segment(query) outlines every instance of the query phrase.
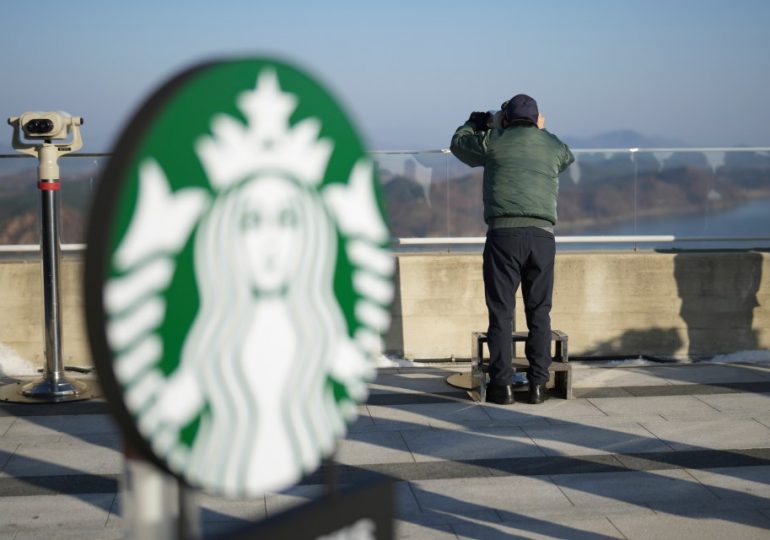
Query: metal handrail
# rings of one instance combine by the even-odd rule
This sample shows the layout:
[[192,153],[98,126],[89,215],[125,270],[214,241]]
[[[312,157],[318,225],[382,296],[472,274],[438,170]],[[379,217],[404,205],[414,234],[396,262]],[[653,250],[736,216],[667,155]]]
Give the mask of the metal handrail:
[[[674,235],[630,235],[626,236],[620,235],[592,236],[555,236],[556,243],[568,244],[599,243],[615,244],[620,243],[660,243],[734,241],[738,242],[763,241],[770,241],[770,236],[732,237],[705,236],[687,237],[682,237]],[[406,246],[413,245],[480,245],[485,243],[486,237],[436,237],[434,238],[399,238],[393,239],[393,244]]]
[[686,153],[698,152],[702,153],[717,152],[770,152],[770,147],[674,147],[670,148],[662,147],[659,148],[653,147],[648,148],[636,147],[630,148],[613,149],[603,148],[596,148],[570,149],[574,153],[621,153],[626,152],[630,153],[645,152],[659,152]]
[[[17,244],[15,245],[0,245],[0,253],[33,253],[40,250],[40,244]],[[63,252],[78,252],[86,250],[86,244],[82,243],[76,243],[72,244],[62,244],[61,248]]]
[[[743,237],[697,236],[684,237],[673,235],[608,235],[600,236],[584,235],[580,236],[555,236],[555,242],[561,244],[633,244],[672,243],[681,242],[685,243],[730,241],[731,242],[765,242],[770,241],[770,236],[747,236]],[[465,245],[484,245],[486,237],[434,237],[432,238],[394,238],[390,240],[393,246]],[[0,253],[33,253],[39,251],[40,246],[36,244],[21,244],[19,245],[0,245]],[[87,247],[84,243],[62,244],[62,252],[77,253],[85,251]]]
[[[638,147],[594,148],[570,148],[574,154],[599,153],[625,153],[654,152],[690,153],[695,152],[705,153],[714,152],[770,152],[770,146],[757,146],[753,147]],[[429,154],[447,154],[451,153],[447,147],[437,149],[413,150],[376,150],[367,152],[371,155],[406,155]],[[62,156],[66,159],[81,157],[110,157],[113,153],[105,152],[92,152],[88,153],[78,153]],[[11,154],[0,154],[0,159],[15,158],[30,158],[31,156],[15,153]]]

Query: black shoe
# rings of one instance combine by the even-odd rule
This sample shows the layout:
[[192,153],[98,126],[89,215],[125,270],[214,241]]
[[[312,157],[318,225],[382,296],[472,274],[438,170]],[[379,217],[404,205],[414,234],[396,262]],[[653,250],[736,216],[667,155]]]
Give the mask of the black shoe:
[[540,404],[549,399],[550,396],[545,384],[537,385],[539,384],[531,384],[529,390],[529,397],[528,404]]
[[504,405],[514,404],[514,401],[513,385],[504,385],[488,384],[486,388],[486,401],[489,402]]

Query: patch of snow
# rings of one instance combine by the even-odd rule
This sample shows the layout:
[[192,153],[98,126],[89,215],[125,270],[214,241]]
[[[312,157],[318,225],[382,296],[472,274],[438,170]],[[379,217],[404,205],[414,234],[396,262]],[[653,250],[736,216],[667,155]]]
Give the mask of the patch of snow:
[[746,351],[740,351],[728,354],[715,356],[705,361],[711,363],[770,363],[770,350],[750,350]]
[[596,362],[592,361],[590,364],[586,364],[587,367],[606,367],[611,366],[630,367],[643,366],[660,365],[660,363],[641,358],[629,358],[627,359],[609,360],[602,362]]
[[420,367],[426,365],[426,364],[415,362],[393,355],[380,355],[376,360],[376,368],[401,367]]
[[32,376],[37,375],[37,371],[33,364],[20,356],[16,351],[0,342],[0,376]]

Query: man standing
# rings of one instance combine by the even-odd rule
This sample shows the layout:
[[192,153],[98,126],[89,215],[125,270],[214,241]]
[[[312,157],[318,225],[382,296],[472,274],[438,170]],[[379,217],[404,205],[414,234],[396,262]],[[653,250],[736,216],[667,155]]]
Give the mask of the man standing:
[[549,377],[551,329],[550,320],[554,272],[555,241],[553,231],[557,216],[558,175],[575,160],[568,147],[555,136],[544,129],[544,119],[539,113],[536,101],[528,95],[519,94],[503,104],[499,119],[484,112],[473,112],[466,123],[457,129],[452,139],[450,150],[456,157],[471,167],[484,166],[483,192],[484,216],[488,228],[483,257],[483,273],[486,303],[489,315],[488,342],[490,353],[490,382],[487,388],[487,401],[502,404],[513,404],[512,321],[516,291],[521,283],[528,330],[525,351],[530,366],[529,381],[529,403],[538,404],[549,398],[545,387]]

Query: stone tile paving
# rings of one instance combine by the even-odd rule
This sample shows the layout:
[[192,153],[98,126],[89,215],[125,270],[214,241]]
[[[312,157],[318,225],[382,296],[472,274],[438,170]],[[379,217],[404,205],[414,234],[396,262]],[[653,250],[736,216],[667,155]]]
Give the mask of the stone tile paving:
[[428,526],[456,525],[466,523],[470,521],[487,523],[492,522],[501,522],[500,514],[493,509],[480,509],[474,506],[468,508],[461,511],[452,511],[438,510],[430,508],[422,508],[418,505],[397,516],[399,519],[406,522]]
[[[341,481],[367,477],[380,470],[396,477],[397,538],[666,538],[768,538],[770,531],[770,371],[766,366],[692,364],[630,367],[575,367],[575,387],[593,397],[570,400],[552,399],[539,407],[518,403],[510,407],[474,403],[444,382],[451,371],[448,367],[383,370],[372,388],[372,402],[359,408],[360,417],[337,450]],[[61,415],[53,405],[27,410],[0,405],[0,538],[117,538],[123,535],[115,480],[123,471],[119,431],[102,406],[94,403]],[[203,531],[212,538],[249,522],[318,497],[325,489],[316,483],[322,474],[293,488],[250,501],[229,501],[201,495]],[[106,492],[78,494],[75,484]],[[61,478],[73,478],[70,486],[61,483]],[[70,490],[57,494],[58,485]]]
[[[68,526],[52,528],[45,531],[45,540],[79,540],[95,538],[102,540],[117,540],[125,538],[125,531],[120,528],[93,527],[86,524],[79,526]],[[41,540],[40,531],[36,529],[26,530],[22,528],[18,532],[13,538],[13,540]]]
[[644,427],[675,450],[700,449],[706,448],[721,449],[766,448],[770,447],[770,429],[752,419],[717,418],[719,419],[683,421],[652,421],[643,423]]
[[428,427],[432,427],[453,429],[468,423],[474,424],[487,423],[491,420],[482,408],[471,402],[466,401],[429,404],[382,406],[367,406],[376,427],[387,430],[398,429],[416,429]]
[[0,515],[2,519],[0,530],[6,532],[10,529],[20,529],[37,527],[54,529],[66,526],[73,527],[93,527],[98,524],[104,526],[107,521],[112,504],[117,496],[113,494],[86,494],[75,496],[56,495],[40,496],[5,497],[0,500]]
[[534,445],[530,437],[520,427],[498,427],[458,431],[442,429],[435,429],[415,431],[406,431],[402,433],[403,437],[417,462],[448,460],[479,459],[540,456],[544,455],[543,451]]
[[684,540],[722,540],[726,539],[757,540],[767,540],[770,527],[770,520],[759,512],[738,510],[727,513],[713,512],[705,515],[701,513],[690,515],[621,516],[609,518],[615,527],[629,540],[647,540],[653,538],[674,538]]
[[340,443],[335,457],[339,463],[349,465],[358,465],[376,463],[396,463],[414,461],[412,455],[403,438],[400,431],[389,432],[353,433]]
[[555,426],[559,428],[573,426],[578,426],[595,427],[609,429],[622,428],[628,426],[638,426],[643,422],[658,420],[667,421],[662,415],[648,414],[632,414],[616,416],[608,416],[603,414],[599,416],[586,416],[578,418],[565,417],[546,418],[548,425]]
[[770,501],[770,465],[746,468],[742,467],[725,467],[703,470],[687,469],[688,473],[710,489],[721,499],[741,499],[741,500],[762,498]]
[[497,510],[503,522],[517,522],[523,519],[536,519],[541,521],[602,519],[622,515],[655,515],[654,510],[646,506],[618,501],[611,505],[603,505],[596,508],[581,506],[572,506],[555,510],[547,507],[526,509],[526,512],[508,512]]
[[472,523],[456,525],[452,527],[459,539],[492,540],[498,540],[502,538],[522,538],[535,539],[568,538],[572,540],[596,540],[623,539],[624,537],[608,518],[578,519],[551,519],[545,520],[525,519],[503,523]]
[[205,522],[242,522],[254,521],[264,518],[267,514],[267,510],[265,496],[254,500],[228,500],[207,495],[198,495],[197,499],[202,511],[201,519]]
[[404,374],[400,375],[388,374],[382,375],[378,377],[375,383],[371,385],[370,392],[375,393],[387,393],[396,391],[401,392],[413,392],[442,393],[452,390],[447,385],[445,381],[445,377],[438,377],[434,374],[424,373],[419,373],[415,374]]
[[663,397],[656,396],[649,398],[631,400],[627,398],[594,398],[586,400],[605,414],[611,416],[621,416],[645,414],[656,415],[665,415],[673,417],[703,417],[711,415],[715,418],[719,418],[719,411],[693,396],[667,396]]
[[456,540],[457,536],[450,525],[432,525],[428,526],[399,520],[395,524],[395,534],[397,538],[404,540]]
[[670,446],[652,434],[643,426],[636,424],[614,426],[610,429],[605,427],[580,425],[561,425],[557,430],[553,426],[545,427],[523,427],[525,431],[545,454],[553,456],[564,455],[596,454],[603,453],[608,454],[642,452],[651,452],[671,450]]
[[588,400],[573,400],[551,399],[539,405],[531,405],[524,403],[517,403],[513,406],[484,405],[484,409],[492,419],[503,421],[516,414],[549,419],[556,418],[563,419],[567,418],[574,419],[588,417],[604,417],[608,415]]
[[109,434],[115,436],[119,434],[118,426],[112,418],[106,415],[87,414],[83,415],[63,416],[28,416],[21,418],[15,418],[13,423],[3,436],[4,438],[17,439],[33,436],[44,435],[62,435]]
[[722,413],[735,413],[744,414],[748,412],[752,413],[763,410],[770,413],[770,394],[725,394],[721,395],[714,395],[698,396],[697,398]]
[[414,492],[421,509],[454,514],[462,516],[465,512],[489,509],[519,514],[525,517],[529,511],[547,508],[553,512],[570,508],[574,506],[558,486],[546,477],[514,477],[488,477],[482,482],[470,482],[466,479],[425,480],[412,482]]
[[298,485],[290,488],[280,493],[268,494],[265,498],[266,515],[271,516],[302,503],[323,495],[324,491],[324,487],[319,485]]
[[[100,540],[119,540],[125,538],[125,532],[121,529],[93,528],[87,527],[75,527],[53,528],[45,531],[45,540],[81,540],[85,538],[97,538]],[[13,540],[41,540],[40,531],[36,529],[28,530],[21,529],[13,538]]]
[[122,454],[123,450],[123,441],[121,436],[101,433],[87,434],[77,435],[63,434],[57,443],[64,444],[86,444],[100,447],[117,452]]
[[123,463],[122,454],[114,450],[86,443],[77,444],[57,443],[43,445],[30,445],[22,443],[14,454],[7,462],[0,473],[0,477],[56,476],[79,473],[100,474],[116,474],[122,472]]
[[703,502],[707,504],[714,504],[718,502],[717,496],[683,470],[661,470],[657,471],[632,471],[609,474],[588,474],[554,475],[552,480],[575,506],[589,508],[594,512],[601,508],[628,504],[663,509],[668,504],[683,500]]
[[16,418],[12,417],[0,417],[0,437],[4,436],[7,431],[14,422],[15,422]]
[[13,441],[4,441],[0,436],[0,473],[1,473],[8,461],[15,453],[19,447],[20,443]]

